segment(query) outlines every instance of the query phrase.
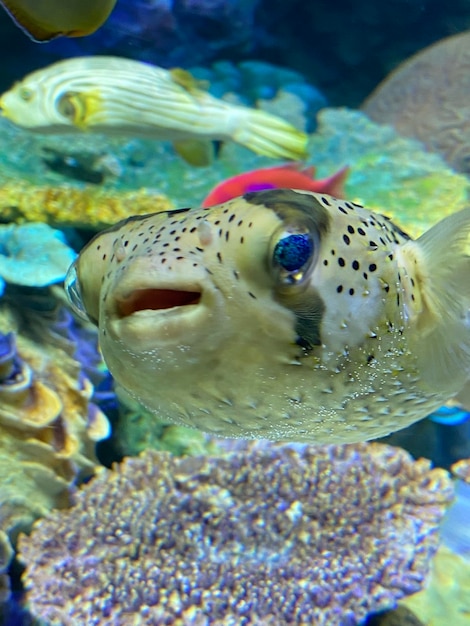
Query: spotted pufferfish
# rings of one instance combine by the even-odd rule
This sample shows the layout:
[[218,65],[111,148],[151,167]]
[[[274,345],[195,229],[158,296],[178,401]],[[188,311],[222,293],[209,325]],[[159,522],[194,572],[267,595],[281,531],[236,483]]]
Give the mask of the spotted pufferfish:
[[388,218],[350,202],[311,192],[275,189],[249,193],[211,208],[183,209],[129,218],[100,233],[86,245],[67,274],[66,291],[74,307],[98,326],[103,357],[118,383],[159,418],[221,436],[330,443],[355,442],[386,435],[428,415],[461,390],[470,378],[470,207],[448,217],[414,241]]

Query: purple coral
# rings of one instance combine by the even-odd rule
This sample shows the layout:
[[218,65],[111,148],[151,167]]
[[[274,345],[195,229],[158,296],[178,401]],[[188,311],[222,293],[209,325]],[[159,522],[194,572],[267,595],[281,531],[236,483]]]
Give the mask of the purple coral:
[[378,444],[318,447],[248,443],[222,456],[178,458],[151,451],[102,473],[79,494],[73,510],[54,513],[37,524],[32,536],[20,539],[20,558],[28,565],[24,576],[31,612],[52,624],[105,624],[188,625],[306,624],[344,626],[356,624],[370,612],[393,606],[398,598],[420,590],[437,544],[437,527],[454,493],[446,471],[431,468],[426,460],[414,462],[404,450]]

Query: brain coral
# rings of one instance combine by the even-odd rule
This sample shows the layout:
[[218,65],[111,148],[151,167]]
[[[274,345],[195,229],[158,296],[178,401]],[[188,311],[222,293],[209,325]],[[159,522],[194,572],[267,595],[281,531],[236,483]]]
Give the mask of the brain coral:
[[470,30],[440,41],[418,53],[402,64],[382,83],[375,90],[362,105],[364,112],[375,122],[392,125],[402,135],[419,139],[432,151],[438,152],[458,171],[470,173]]
[[230,452],[218,456],[177,458],[153,450],[102,473],[77,494],[75,507],[68,511],[56,511],[38,522],[31,536],[19,540],[20,558],[28,565],[24,576],[31,613],[55,625],[188,625],[307,624],[335,626],[353,626],[371,612],[394,606],[396,599],[421,589],[438,542],[437,527],[454,492],[447,473],[422,460],[414,462],[404,450],[378,444],[320,447],[241,442]]

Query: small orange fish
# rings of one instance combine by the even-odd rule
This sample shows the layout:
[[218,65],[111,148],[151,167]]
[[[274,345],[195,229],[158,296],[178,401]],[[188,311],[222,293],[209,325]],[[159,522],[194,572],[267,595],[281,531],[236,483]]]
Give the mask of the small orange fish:
[[318,193],[324,193],[339,198],[344,198],[344,192],[343,185],[350,169],[346,166],[328,178],[318,180],[314,180],[315,166],[309,166],[302,169],[301,163],[290,163],[284,165],[259,169],[237,175],[223,181],[216,186],[203,201],[202,206],[207,207],[222,203],[249,192],[278,188],[289,188],[310,191]]

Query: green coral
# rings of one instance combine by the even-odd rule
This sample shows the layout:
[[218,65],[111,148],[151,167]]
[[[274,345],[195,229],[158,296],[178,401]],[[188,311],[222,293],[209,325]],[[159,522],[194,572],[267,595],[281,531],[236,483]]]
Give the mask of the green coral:
[[[318,116],[318,129],[310,138],[308,163],[316,166],[318,177],[328,176],[347,163],[351,169],[346,186],[347,195],[374,209],[379,209],[395,217],[403,227],[415,235],[444,216],[464,207],[470,183],[465,176],[454,173],[439,156],[425,151],[424,146],[417,141],[399,137],[391,127],[376,125],[360,112],[343,108],[321,110]],[[93,152],[113,159],[120,165],[120,173],[106,179],[101,188],[109,190],[126,191],[144,188],[168,196],[176,206],[197,206],[217,183],[238,173],[276,164],[273,160],[259,156],[232,142],[223,145],[218,159],[210,167],[195,168],[182,161],[175,153],[169,143],[136,139],[111,138],[98,135],[83,134],[72,137],[74,152]],[[0,119],[0,131],[3,143],[0,173],[0,185],[18,176],[33,185],[63,185],[68,179],[44,167],[43,159],[44,146],[66,153],[71,150],[70,135],[55,136],[35,135],[21,129],[13,128]],[[73,187],[84,188],[83,183],[74,182]],[[269,105],[275,113],[276,102],[270,101]],[[292,109],[294,96],[289,94]]]
[[312,163],[316,165],[319,176],[327,175],[342,165],[349,165],[351,169],[345,188],[348,197],[359,201],[369,208],[378,209],[392,216],[402,227],[413,235],[418,234],[443,217],[464,207],[467,201],[470,184],[465,176],[454,173],[438,155],[426,152],[421,142],[400,137],[390,126],[380,126],[372,122],[363,113],[346,109],[325,109],[319,113],[319,129],[311,138],[309,152]]

